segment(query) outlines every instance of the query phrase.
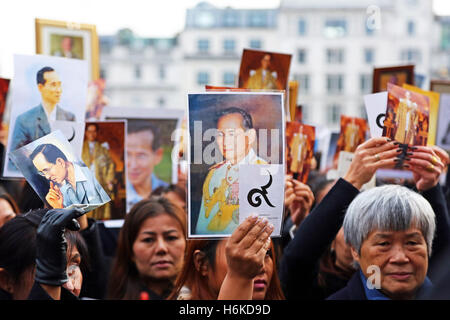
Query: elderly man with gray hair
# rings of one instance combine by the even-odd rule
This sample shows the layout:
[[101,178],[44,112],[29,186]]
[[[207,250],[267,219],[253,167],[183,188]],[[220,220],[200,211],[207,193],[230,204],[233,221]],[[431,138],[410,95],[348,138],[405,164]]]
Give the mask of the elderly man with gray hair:
[[346,287],[332,295],[329,299],[351,300],[358,299],[381,300],[396,299],[394,300],[413,299],[423,297],[432,287],[431,281],[426,277],[428,268],[428,259],[431,255],[433,239],[436,227],[435,220],[435,214],[429,202],[421,195],[405,187],[397,185],[385,185],[361,193],[353,200],[348,209],[343,224],[345,240],[350,245],[354,262],[359,265],[359,269],[350,280]]

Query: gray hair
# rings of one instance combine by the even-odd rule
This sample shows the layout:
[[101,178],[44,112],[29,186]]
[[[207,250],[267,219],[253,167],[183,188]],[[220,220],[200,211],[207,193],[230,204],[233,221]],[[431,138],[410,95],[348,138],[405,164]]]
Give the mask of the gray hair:
[[386,231],[403,231],[415,227],[419,229],[424,237],[427,244],[428,254],[430,257],[432,249],[432,243],[436,227],[435,222],[435,214],[429,202],[421,195],[403,186],[395,185],[385,185],[370,189],[359,194],[348,207],[343,224],[345,241],[349,244],[360,254],[361,246],[371,232],[375,230]]

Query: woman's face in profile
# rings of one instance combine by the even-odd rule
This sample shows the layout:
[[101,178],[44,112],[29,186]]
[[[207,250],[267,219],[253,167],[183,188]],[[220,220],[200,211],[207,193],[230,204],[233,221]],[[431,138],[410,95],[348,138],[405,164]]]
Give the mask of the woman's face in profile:
[[164,213],[154,217],[147,218],[141,226],[133,245],[133,260],[141,276],[156,279],[165,279],[174,280],[181,270],[184,258],[184,254],[186,242],[180,223],[174,218],[168,214]]

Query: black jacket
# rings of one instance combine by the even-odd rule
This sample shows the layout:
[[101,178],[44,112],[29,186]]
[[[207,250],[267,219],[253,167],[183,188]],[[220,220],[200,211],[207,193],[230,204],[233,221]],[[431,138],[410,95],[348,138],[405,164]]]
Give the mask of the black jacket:
[[[283,254],[280,269],[280,280],[287,299],[303,299],[310,300],[317,299],[321,300],[346,286],[347,279],[341,279],[335,275],[329,274],[327,278],[333,280],[328,282],[330,287],[322,288],[318,285],[319,262],[322,255],[335,238],[342,225],[347,207],[359,193],[359,190],[345,180],[340,178],[322,201],[307,217],[301,224],[296,232],[294,239],[287,246]],[[436,215],[436,235],[433,242],[433,254],[429,261],[428,275],[432,282],[436,279],[435,270],[441,261],[437,259],[450,241],[450,221],[446,204],[440,184],[422,193],[432,206]]]

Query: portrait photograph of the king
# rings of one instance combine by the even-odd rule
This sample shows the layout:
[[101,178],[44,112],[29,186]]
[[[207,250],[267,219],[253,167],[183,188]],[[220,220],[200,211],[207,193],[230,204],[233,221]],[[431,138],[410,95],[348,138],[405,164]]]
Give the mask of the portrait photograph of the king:
[[388,86],[388,101],[385,122],[384,120],[383,136],[390,138],[403,144],[414,145],[419,145],[426,146],[428,138],[430,104],[428,96],[407,90],[403,88],[389,83]]
[[189,94],[188,130],[190,135],[189,161],[188,170],[189,210],[188,228],[190,237],[220,237],[230,235],[239,224],[239,168],[241,164],[282,164],[283,158],[283,95],[279,93],[257,93],[209,92],[200,94]]
[[66,208],[72,206],[84,205],[88,206],[91,210],[104,204],[111,200],[90,169],[80,158],[76,156],[70,144],[61,131],[57,130],[27,145],[16,150],[9,155],[11,159],[22,173],[25,178],[42,200],[46,204],[53,208]]
[[[85,112],[87,92],[88,74],[86,61],[37,55],[31,56],[17,54],[14,58],[14,69],[15,75],[10,85],[15,89],[11,91],[10,134],[8,139],[7,152],[11,152],[28,144],[52,132],[52,124],[57,121],[64,121],[83,122],[85,118]],[[4,176],[9,177],[21,177],[16,167],[9,161],[5,161]]]
[[288,87],[288,78],[291,59],[291,55],[287,54],[268,52],[256,50],[244,49],[242,55],[239,76],[239,88],[262,90],[286,90]]

